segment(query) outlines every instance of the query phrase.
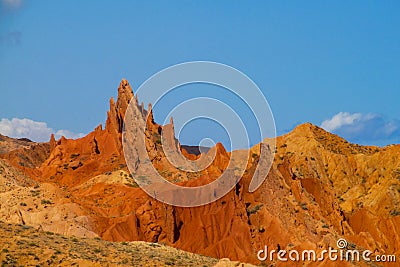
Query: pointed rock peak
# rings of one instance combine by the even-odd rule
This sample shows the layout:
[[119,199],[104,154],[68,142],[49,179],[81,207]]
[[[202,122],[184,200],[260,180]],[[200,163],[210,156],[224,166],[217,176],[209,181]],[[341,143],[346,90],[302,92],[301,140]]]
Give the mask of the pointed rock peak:
[[226,153],[226,149],[225,148],[221,142],[218,142],[216,145],[217,151],[219,152]]
[[148,105],[148,109],[147,113],[148,111],[147,115],[148,113],[147,119],[148,123],[150,123],[154,124],[154,120],[152,108],[152,104],[150,102]]
[[149,126],[151,126],[155,124],[155,123],[152,111],[150,111],[147,116],[147,119],[146,124],[147,128],[153,128]]
[[52,152],[56,146],[57,145],[56,142],[54,134],[51,134],[50,140],[49,144],[50,142],[50,152]]
[[60,140],[57,142],[60,144],[64,144],[67,140],[65,136],[61,136]]
[[228,154],[225,148],[222,143],[218,142],[215,146],[210,148],[207,153],[209,155],[213,155],[215,152],[217,156],[224,156],[222,157],[228,156]]
[[123,77],[120,83],[120,87],[127,86],[129,85],[129,82],[124,78]]
[[318,131],[323,130],[317,126],[312,124],[313,123],[306,122],[308,123],[301,124],[297,126],[289,133],[288,133],[289,135],[294,134],[305,136],[313,135],[316,131]]
[[296,126],[295,129],[296,130],[300,131],[309,130],[315,128],[316,126],[309,122],[307,122]]
[[96,132],[100,132],[104,129],[102,129],[102,124],[101,124],[97,126],[94,131]]
[[329,132],[320,127],[315,125],[311,123],[306,123],[299,125],[296,127],[289,133],[285,135],[284,136],[288,138],[292,137],[297,139],[300,138],[311,138],[317,140],[332,140],[329,142],[346,142],[347,144],[347,141],[341,137],[335,134]]
[[[107,114],[106,128],[109,132],[118,133],[122,133],[123,123],[124,117],[130,102],[134,97],[133,91],[129,83],[126,79],[122,79],[118,88],[118,97],[116,103],[113,97],[110,100],[110,108]],[[137,105],[134,106],[138,109]]]
[[123,113],[125,112],[128,105],[131,100],[134,96],[132,88],[129,83],[126,79],[122,79],[118,88],[118,93],[117,108],[120,108]]

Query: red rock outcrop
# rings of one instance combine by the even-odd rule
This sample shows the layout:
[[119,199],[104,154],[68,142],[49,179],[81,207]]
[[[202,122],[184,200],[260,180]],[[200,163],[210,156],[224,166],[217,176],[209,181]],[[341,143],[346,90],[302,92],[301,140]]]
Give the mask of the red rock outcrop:
[[[247,151],[243,151],[243,155],[251,154],[244,176],[232,191],[217,201],[201,207],[189,208],[173,207],[154,200],[141,190],[128,172],[123,154],[121,137],[125,113],[130,101],[135,101],[134,107],[139,115],[136,119],[146,124],[146,148],[153,164],[167,180],[186,186],[198,186],[206,184],[215,179],[227,168],[231,154],[219,143],[205,154],[190,154],[174,137],[173,121],[165,126],[158,125],[153,119],[151,105],[148,110],[149,116],[145,123],[147,112],[134,96],[132,89],[126,80],[122,80],[118,90],[118,98],[116,102],[111,98],[105,129],[101,125],[85,137],[75,140],[62,138],[56,142],[53,135],[47,147],[46,161],[41,155],[32,167],[41,166],[30,173],[33,180],[62,189],[62,195],[68,196],[68,202],[79,208],[79,214],[87,220],[86,229],[109,241],[127,241],[140,240],[163,243],[189,251],[215,257],[258,263],[257,251],[266,245],[272,249],[315,249],[319,251],[329,246],[336,247],[336,240],[342,236],[358,247],[380,253],[395,253],[400,251],[400,165],[400,145],[382,148],[354,145],[311,124],[300,125],[293,132],[277,138],[275,160],[270,173],[257,191],[249,193],[248,188],[258,160],[260,145],[256,146]],[[212,164],[202,171],[195,173],[184,172],[172,165],[165,156],[161,144],[164,137],[175,149],[181,150],[186,158],[196,160],[216,154]],[[6,157],[13,165],[19,165],[8,153]]]

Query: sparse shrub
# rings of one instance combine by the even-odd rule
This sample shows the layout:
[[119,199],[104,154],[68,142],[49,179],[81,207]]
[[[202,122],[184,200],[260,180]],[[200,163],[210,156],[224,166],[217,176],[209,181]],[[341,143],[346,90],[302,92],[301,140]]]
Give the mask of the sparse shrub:
[[30,191],[33,197],[36,197],[40,195],[40,190],[32,190]]
[[257,205],[252,208],[249,207],[247,210],[247,214],[249,215],[257,213],[262,207],[264,205],[260,204],[258,205]]
[[80,156],[80,154],[78,153],[75,153],[71,154],[70,158],[73,159],[74,159]]
[[162,144],[161,135],[156,133],[154,133],[153,136],[155,140],[155,143],[159,145],[161,145]]
[[133,182],[135,183],[126,183],[124,184],[130,187],[136,188],[140,187],[136,184],[138,183]]
[[398,180],[400,180],[400,167],[396,169],[393,171],[393,177],[397,179]]
[[41,202],[42,205],[49,205],[53,204],[50,200],[42,199]]
[[27,204],[23,202],[22,203],[21,201],[20,206],[27,206]]
[[170,260],[165,262],[165,266],[166,265],[172,266],[175,265],[175,259],[170,259]]
[[400,214],[400,210],[392,210],[390,213],[390,215],[395,216],[399,216]]

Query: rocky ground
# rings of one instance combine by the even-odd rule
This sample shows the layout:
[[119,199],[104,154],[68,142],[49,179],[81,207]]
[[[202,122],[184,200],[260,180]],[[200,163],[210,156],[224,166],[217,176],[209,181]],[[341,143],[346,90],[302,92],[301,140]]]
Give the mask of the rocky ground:
[[103,241],[99,238],[92,239],[86,238],[69,237],[49,232],[44,232],[31,226],[11,224],[0,222],[0,258],[1,266],[115,266],[216,266],[251,266],[241,264],[227,260],[218,260],[214,258],[199,255],[187,252],[156,243],[148,243],[139,241],[131,242],[111,242]]

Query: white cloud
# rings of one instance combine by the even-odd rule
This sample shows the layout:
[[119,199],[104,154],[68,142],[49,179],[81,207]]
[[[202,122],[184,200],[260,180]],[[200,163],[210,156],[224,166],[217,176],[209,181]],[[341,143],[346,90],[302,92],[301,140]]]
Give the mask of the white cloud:
[[400,138],[400,121],[396,120],[389,120],[379,114],[367,113],[369,114],[357,113],[341,112],[322,122],[321,127],[328,131],[335,133],[351,141],[366,143],[379,140],[384,141],[386,140]]
[[351,114],[347,112],[340,112],[332,117],[331,119],[326,120],[322,122],[321,127],[328,131],[333,131],[345,125],[349,125],[353,124],[355,120],[359,119],[362,115],[361,113],[357,113]]
[[55,130],[51,128],[44,122],[37,122],[26,118],[22,119],[16,118],[10,119],[0,119],[0,134],[15,138],[28,138],[34,141],[40,142],[44,142],[49,141],[51,133],[54,133],[57,140],[62,136],[68,138],[77,139],[85,135],[82,133],[74,133],[70,131],[66,130]]

